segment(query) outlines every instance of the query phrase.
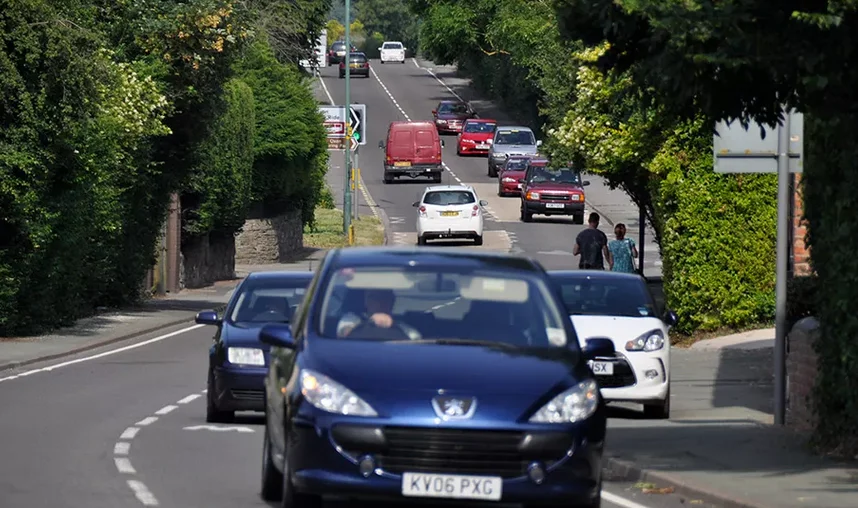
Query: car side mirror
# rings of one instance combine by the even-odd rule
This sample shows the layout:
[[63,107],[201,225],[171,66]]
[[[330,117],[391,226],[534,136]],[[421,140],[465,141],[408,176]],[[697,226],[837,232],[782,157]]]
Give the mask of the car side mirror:
[[583,351],[584,355],[587,360],[592,360],[599,357],[612,357],[615,353],[615,349],[613,341],[608,338],[596,337],[598,338],[593,338],[587,339]]
[[525,183],[525,179],[518,179],[518,181],[517,182],[521,184],[524,184]]
[[674,311],[670,310],[666,310],[664,315],[663,320],[668,326],[674,326],[678,324],[679,320],[678,315]]
[[440,144],[442,148],[445,147],[445,143],[443,139],[441,141],[440,139]]
[[590,185],[590,181],[583,181],[582,186],[588,186]]
[[437,110],[432,110],[432,114],[435,115],[437,115]]
[[195,319],[195,323],[203,325],[221,325],[221,320],[218,316],[217,312],[210,310],[206,310],[200,312],[196,314]]
[[542,146],[542,140],[538,140],[537,139],[536,144],[537,147]]
[[419,201],[415,201],[417,202],[412,203],[412,207],[418,207],[420,206],[420,202]]
[[484,200],[480,200],[479,203],[480,206],[483,207],[488,206],[488,201]]
[[379,149],[383,149],[385,148],[385,144],[384,141],[379,141],[378,146]]
[[289,349],[295,349],[296,344],[290,326],[286,324],[268,324],[261,329],[259,336],[261,342],[274,347],[279,347]]

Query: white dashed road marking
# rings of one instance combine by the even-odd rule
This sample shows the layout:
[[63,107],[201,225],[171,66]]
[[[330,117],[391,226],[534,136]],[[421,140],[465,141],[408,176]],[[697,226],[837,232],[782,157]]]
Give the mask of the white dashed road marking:
[[121,473],[126,474],[136,474],[136,471],[128,458],[116,457],[114,459],[117,470]]
[[147,426],[157,421],[159,417],[149,416],[151,417],[147,417],[140,421],[135,424],[137,426]]
[[155,414],[161,416],[168,414],[174,410],[178,408],[178,406],[174,405],[169,405],[160,409],[153,414]]
[[130,440],[135,438],[140,429],[135,427],[129,427],[121,434],[120,439],[126,440]]
[[201,396],[200,394],[192,394],[180,400],[176,403],[181,404],[186,404],[193,401]]
[[154,496],[142,482],[135,480],[128,480],[127,484],[132,490],[139,501],[146,506],[156,506],[159,504],[157,500]]
[[130,447],[130,443],[124,442],[117,442],[114,447],[114,455],[125,456],[123,455],[128,455]]

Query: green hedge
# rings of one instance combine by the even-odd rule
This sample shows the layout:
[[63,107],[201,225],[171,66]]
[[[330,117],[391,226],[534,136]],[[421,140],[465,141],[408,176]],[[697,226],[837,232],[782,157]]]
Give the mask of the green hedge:
[[668,306],[677,312],[681,319],[676,331],[713,330],[723,327],[737,327],[771,320],[774,314],[775,292],[776,191],[777,183],[775,175],[723,175],[714,172],[711,144],[711,131],[704,127],[704,121],[675,130],[649,168],[659,177],[655,183],[656,209],[663,227],[661,243],[665,292]]

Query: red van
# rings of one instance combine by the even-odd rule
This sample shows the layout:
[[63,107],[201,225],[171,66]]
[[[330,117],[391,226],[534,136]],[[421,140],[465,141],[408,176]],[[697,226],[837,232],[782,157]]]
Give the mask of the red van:
[[384,173],[384,184],[390,184],[394,178],[407,176],[413,179],[419,177],[429,177],[439,184],[442,180],[442,148],[444,144],[432,122],[400,122],[390,123],[386,141],[379,141],[379,148],[385,150]]

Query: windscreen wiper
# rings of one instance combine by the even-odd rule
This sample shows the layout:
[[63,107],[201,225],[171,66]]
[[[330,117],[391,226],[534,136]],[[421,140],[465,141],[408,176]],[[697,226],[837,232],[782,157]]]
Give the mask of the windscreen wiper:
[[439,339],[428,339],[406,340],[389,341],[388,343],[405,344],[428,344],[449,345],[472,346],[477,346],[492,347],[506,349],[518,349],[518,347],[507,343],[501,342],[467,339],[441,338]]

